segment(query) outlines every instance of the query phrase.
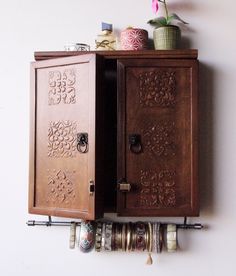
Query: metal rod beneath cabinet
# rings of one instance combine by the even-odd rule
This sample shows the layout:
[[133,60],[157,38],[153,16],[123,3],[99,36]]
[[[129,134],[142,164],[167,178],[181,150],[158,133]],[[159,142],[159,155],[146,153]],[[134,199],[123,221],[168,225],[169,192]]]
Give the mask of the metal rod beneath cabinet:
[[[50,218],[49,216],[48,221],[29,220],[25,223],[29,226],[48,226],[46,227],[53,226],[69,226],[73,223],[76,223],[77,226],[80,226],[80,222],[74,221],[52,221],[51,216]],[[176,223],[177,228],[180,229],[187,229],[200,230],[204,228],[204,226],[200,223],[189,224],[187,223],[187,219],[185,218],[183,224],[180,224]],[[169,223],[163,223],[159,222],[163,225],[167,225]]]

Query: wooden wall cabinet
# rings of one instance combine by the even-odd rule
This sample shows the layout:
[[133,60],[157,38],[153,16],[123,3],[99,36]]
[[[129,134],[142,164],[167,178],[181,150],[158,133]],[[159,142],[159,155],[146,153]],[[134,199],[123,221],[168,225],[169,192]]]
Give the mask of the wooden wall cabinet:
[[196,50],[173,50],[169,51],[136,51],[92,52],[35,52],[36,61],[31,66],[31,135],[30,162],[29,213],[88,219],[92,220],[101,217],[104,212],[116,212],[121,216],[197,216],[199,212],[197,161],[197,103],[198,63]]

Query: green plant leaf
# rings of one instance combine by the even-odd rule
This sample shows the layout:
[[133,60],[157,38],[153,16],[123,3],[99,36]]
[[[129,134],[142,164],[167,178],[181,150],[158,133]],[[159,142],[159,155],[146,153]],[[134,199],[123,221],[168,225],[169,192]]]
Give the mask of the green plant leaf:
[[184,24],[188,24],[188,23],[181,19],[177,14],[174,13],[170,15],[167,20],[167,24],[171,24],[169,23],[173,20],[176,20],[182,22]]
[[158,28],[159,27],[166,26],[168,24],[166,18],[164,17],[157,17],[159,18],[155,18],[148,21],[147,23],[154,27]]

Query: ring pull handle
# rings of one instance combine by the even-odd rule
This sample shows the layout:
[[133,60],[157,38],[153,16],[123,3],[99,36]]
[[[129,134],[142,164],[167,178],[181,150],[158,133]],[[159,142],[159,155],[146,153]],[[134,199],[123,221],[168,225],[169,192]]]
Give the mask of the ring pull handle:
[[87,153],[88,151],[88,133],[78,133],[77,136],[77,150],[81,153]]
[[129,137],[129,148],[132,153],[138,154],[142,152],[141,136],[138,134],[130,134]]

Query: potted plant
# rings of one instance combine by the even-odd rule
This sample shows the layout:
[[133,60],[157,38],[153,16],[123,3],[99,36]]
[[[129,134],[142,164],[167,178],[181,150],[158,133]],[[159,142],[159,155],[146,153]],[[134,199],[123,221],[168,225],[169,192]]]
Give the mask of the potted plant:
[[150,20],[147,23],[154,27],[155,27],[153,34],[154,43],[155,49],[175,49],[179,47],[179,45],[181,37],[181,31],[179,27],[175,25],[171,25],[173,21],[178,21],[183,23],[184,24],[188,24],[188,23],[184,21],[176,14],[175,13],[169,14],[168,8],[166,0],[152,0],[152,9],[156,15],[159,9],[159,2],[163,4],[164,6],[165,12],[165,16],[158,17]]

